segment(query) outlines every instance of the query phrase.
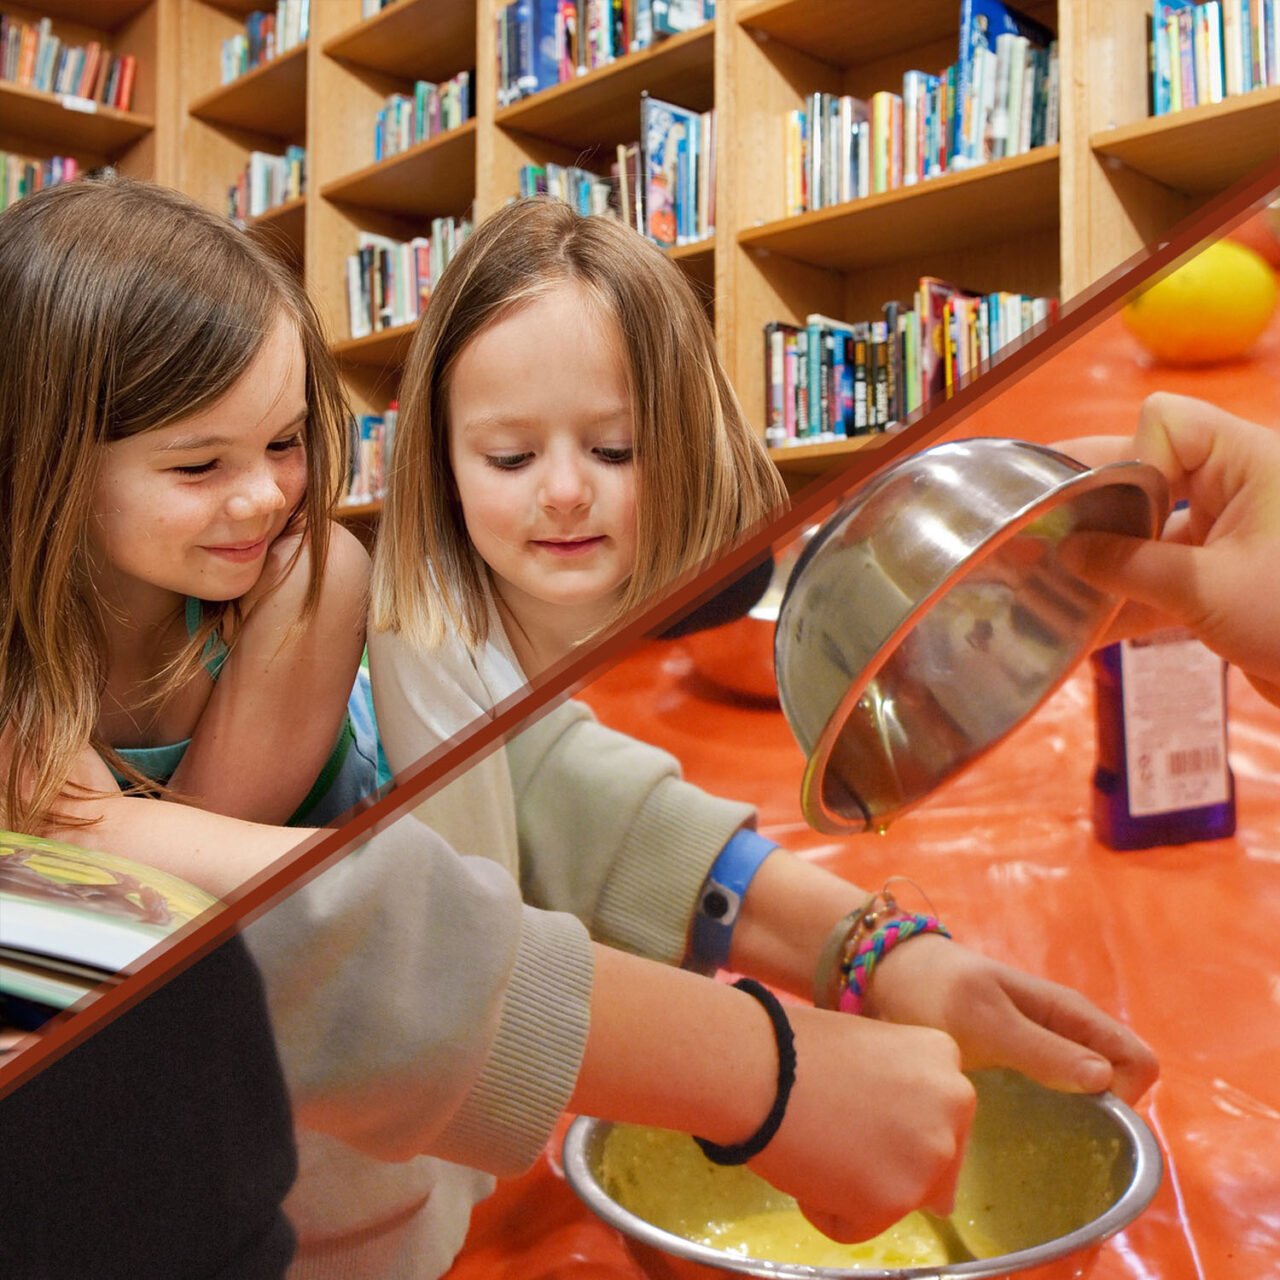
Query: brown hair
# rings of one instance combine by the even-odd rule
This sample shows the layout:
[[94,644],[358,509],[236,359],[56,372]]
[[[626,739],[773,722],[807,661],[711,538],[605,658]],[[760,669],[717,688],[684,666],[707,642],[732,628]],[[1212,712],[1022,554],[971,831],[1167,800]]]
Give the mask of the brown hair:
[[448,388],[451,371],[464,348],[486,326],[560,282],[573,280],[588,290],[619,327],[632,399],[637,475],[637,560],[614,621],[701,563],[786,501],[784,487],[759,438],[748,425],[719,358],[712,329],[695,291],[680,268],[640,235],[613,219],[580,215],[562,202],[535,197],[511,203],[481,224],[443,273],[407,356],[394,449],[390,491],[383,509],[373,574],[371,625],[400,632],[419,646],[437,645],[452,627],[470,644],[482,643],[488,631],[483,576],[468,538],[449,456]]
[[[215,403],[246,370],[282,313],[295,320],[305,354],[309,417],[305,432],[308,487],[290,526],[307,528],[312,553],[303,620],[315,609],[327,552],[328,520],[343,473],[347,412],[338,376],[315,312],[291,272],[230,223],[174,191],[126,179],[77,181],[28,196],[0,215],[0,509],[4,512],[0,581],[0,728],[10,749],[3,792],[5,826],[32,831],[53,817],[77,754],[92,744],[127,777],[143,783],[95,733],[106,663],[102,629],[88,573],[88,520],[101,445],[170,424]],[[161,694],[191,676],[210,637],[220,637],[236,615],[234,603],[205,605],[203,626],[164,676]]]

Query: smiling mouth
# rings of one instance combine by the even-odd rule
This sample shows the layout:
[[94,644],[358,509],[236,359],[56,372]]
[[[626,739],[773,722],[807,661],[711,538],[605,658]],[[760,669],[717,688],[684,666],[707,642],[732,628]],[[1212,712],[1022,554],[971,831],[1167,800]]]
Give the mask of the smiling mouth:
[[209,553],[225,558],[235,560],[251,560],[260,555],[269,539],[265,536],[251,542],[233,544],[211,545],[204,548]]

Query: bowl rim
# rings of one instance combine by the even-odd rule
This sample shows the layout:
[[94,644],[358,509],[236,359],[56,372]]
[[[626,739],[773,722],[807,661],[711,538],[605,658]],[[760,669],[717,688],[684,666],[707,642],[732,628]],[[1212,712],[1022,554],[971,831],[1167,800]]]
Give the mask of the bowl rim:
[[1080,1228],[1042,1244],[981,1260],[903,1268],[836,1268],[738,1257],[674,1234],[627,1210],[602,1189],[591,1168],[587,1150],[598,1130],[606,1134],[615,1122],[579,1115],[569,1124],[562,1146],[562,1165],[567,1181],[586,1206],[607,1223],[640,1242],[695,1262],[730,1272],[773,1280],[997,1280],[1020,1270],[1040,1266],[1101,1244],[1134,1221],[1151,1203],[1163,1178],[1163,1158],[1152,1130],[1130,1106],[1109,1092],[1089,1096],[1128,1140],[1134,1168],[1122,1194],[1107,1210]]
[[[1077,471],[1010,516],[950,569],[890,632],[837,703],[808,755],[801,783],[801,808],[806,821],[816,829],[827,834],[845,834],[883,829],[929,798],[937,787],[883,814],[871,814],[860,795],[849,789],[865,820],[860,824],[834,812],[825,802],[823,785],[831,756],[847,721],[869,685],[930,608],[974,568],[1041,515],[1080,494],[1106,487],[1135,487],[1146,495],[1151,518],[1149,536],[1157,536],[1169,511],[1168,481],[1156,467],[1139,461],[1119,461]],[[936,785],[941,786],[955,779],[1011,735],[1037,708],[1054,695],[1106,633],[1125,601],[1114,596],[1088,635],[1087,642],[1050,685],[1038,703],[968,758]],[[816,535],[795,567],[779,614],[784,611],[803,567],[817,555],[828,536]],[[1002,442],[1026,446],[1076,467],[1083,466],[1068,456],[1039,445],[1000,438]],[[844,511],[828,520],[828,534],[841,525],[850,512]],[[932,448],[910,456],[906,462],[937,452]],[[778,667],[776,649],[781,637],[780,627],[775,639],[775,663]],[[873,478],[876,482],[891,474],[885,470]],[[967,439],[946,444],[971,444]]]

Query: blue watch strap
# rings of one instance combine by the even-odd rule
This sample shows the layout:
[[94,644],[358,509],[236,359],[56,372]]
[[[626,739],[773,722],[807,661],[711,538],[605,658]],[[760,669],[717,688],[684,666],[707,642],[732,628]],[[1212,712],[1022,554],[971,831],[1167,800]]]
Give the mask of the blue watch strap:
[[745,827],[736,832],[725,845],[711,868],[701,889],[691,928],[690,947],[691,966],[704,973],[728,966],[731,940],[743,896],[754,875],[765,858],[779,846]]

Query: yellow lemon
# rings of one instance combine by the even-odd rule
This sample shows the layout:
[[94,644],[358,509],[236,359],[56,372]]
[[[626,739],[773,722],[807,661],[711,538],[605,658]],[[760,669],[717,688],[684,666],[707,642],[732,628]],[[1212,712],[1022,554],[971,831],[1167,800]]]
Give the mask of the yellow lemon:
[[1265,328],[1277,303],[1277,277],[1267,262],[1254,250],[1228,239],[1213,243],[1132,300],[1121,313],[1125,325],[1151,354],[1165,363],[1189,365],[1214,363],[1243,355]]

